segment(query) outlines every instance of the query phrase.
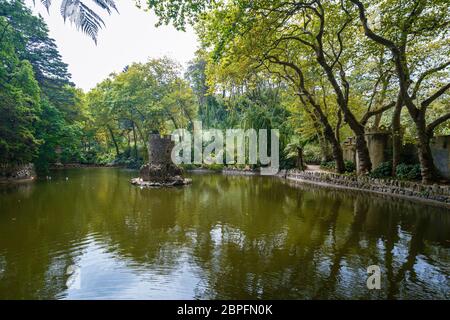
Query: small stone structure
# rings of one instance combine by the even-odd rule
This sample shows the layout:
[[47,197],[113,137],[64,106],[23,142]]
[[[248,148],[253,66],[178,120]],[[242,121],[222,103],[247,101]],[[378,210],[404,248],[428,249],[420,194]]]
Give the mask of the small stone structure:
[[171,159],[171,152],[174,146],[174,142],[172,141],[170,136],[162,136],[159,134],[150,134],[148,144],[148,156],[149,162],[141,167],[140,172],[140,176],[131,180],[132,184],[146,187],[169,186],[174,186],[185,185],[191,183],[191,179],[184,178],[182,170],[173,163]]
[[[372,164],[372,168],[377,168],[380,164],[389,160],[388,151],[391,147],[391,140],[390,131],[383,129],[377,129],[367,130],[365,137],[366,140],[370,158]],[[356,166],[358,172],[359,164],[358,156],[357,154],[355,144],[355,137],[349,137],[344,141],[342,146],[343,152],[343,156],[344,160],[348,161],[352,161]]]
[[377,168],[380,164],[389,160],[387,153],[387,151],[391,149],[391,133],[384,129],[376,129],[374,130],[367,130],[365,137],[367,142],[367,146],[369,150],[369,154],[372,165],[372,168]]
[[[389,157],[387,153],[391,145],[391,137],[389,131],[383,130],[371,130],[366,133],[365,138],[366,136],[367,147],[369,151],[370,160],[374,169],[384,162],[388,161]],[[342,149],[344,160],[353,162],[358,169],[359,166],[358,153],[356,152],[355,139],[354,137],[348,137],[342,145]]]
[[445,136],[438,136],[433,139],[430,145],[433,157],[434,163],[440,175],[446,178],[450,178],[450,134]]
[[343,143],[342,147],[343,153],[343,157],[345,161],[350,161],[356,164],[356,149],[355,144],[354,137],[348,137]]

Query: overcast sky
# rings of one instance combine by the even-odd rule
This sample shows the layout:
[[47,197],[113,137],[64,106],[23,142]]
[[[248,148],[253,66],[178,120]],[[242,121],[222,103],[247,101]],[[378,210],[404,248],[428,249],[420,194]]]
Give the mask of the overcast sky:
[[135,7],[132,0],[120,0],[116,2],[120,15],[114,12],[111,16],[93,6],[106,23],[106,27],[99,32],[97,45],[86,35],[76,30],[75,26],[64,22],[59,12],[59,1],[53,1],[49,15],[45,8],[38,0],[33,7],[33,0],[26,0],[27,4],[32,8],[35,13],[40,13],[48,25],[51,37],[55,39],[63,59],[69,66],[69,70],[72,75],[72,81],[79,87],[87,91],[105,78],[113,71],[121,71],[125,66],[135,62],[144,62],[151,58],[161,57],[166,55],[176,60],[185,66],[188,61],[192,59],[197,48],[197,38],[192,28],[185,32],[177,31],[171,26],[154,27],[157,19],[153,13],[143,11]]

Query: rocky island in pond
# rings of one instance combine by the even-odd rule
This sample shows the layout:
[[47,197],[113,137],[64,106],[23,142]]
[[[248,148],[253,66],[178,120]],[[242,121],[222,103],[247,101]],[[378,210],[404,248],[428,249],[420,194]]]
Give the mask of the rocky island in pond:
[[191,179],[184,178],[182,169],[176,166],[171,159],[171,152],[174,146],[174,142],[172,141],[170,136],[162,136],[159,134],[150,134],[148,145],[148,163],[143,165],[140,169],[140,176],[131,180],[131,184],[146,187],[177,186],[191,184]]

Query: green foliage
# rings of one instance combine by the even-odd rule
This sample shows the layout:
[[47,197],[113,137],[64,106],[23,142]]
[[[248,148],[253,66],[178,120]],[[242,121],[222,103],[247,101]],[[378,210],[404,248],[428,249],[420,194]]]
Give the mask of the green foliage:
[[[46,173],[50,164],[58,161],[67,162],[78,162],[82,157],[81,141],[86,115],[83,92],[72,87],[66,64],[62,62],[54,40],[49,38],[47,27],[41,18],[33,16],[30,10],[24,5],[23,1],[12,0],[0,2],[0,40],[1,44],[0,53],[0,114],[0,163],[17,164],[35,162],[38,173]],[[60,154],[56,155],[56,148],[61,150]]]
[[356,171],[356,165],[355,163],[351,161],[345,160],[344,162],[345,168],[345,172],[352,173]]
[[[292,115],[289,120],[295,124],[295,133],[307,138],[315,137],[324,145],[324,139],[335,145],[350,135],[363,136],[363,129],[370,127],[378,128],[382,125],[397,127],[399,122],[405,128],[404,139],[417,141],[418,136],[423,142],[418,146],[426,156],[420,158],[425,169],[432,169],[431,155],[425,145],[433,132],[448,133],[450,115],[448,111],[449,73],[450,62],[448,56],[450,47],[448,18],[450,11],[447,0],[419,1],[382,1],[370,0],[293,2],[277,0],[207,1],[147,0],[148,7],[154,11],[162,23],[171,23],[176,27],[183,29],[186,23],[194,23],[201,42],[206,65],[199,65],[206,70],[209,92],[232,91],[240,84],[247,90],[252,87],[254,79],[264,79],[273,83],[275,79],[286,85],[288,94],[300,97],[290,108]],[[369,157],[363,142],[358,145],[358,152]]]
[[[0,163],[9,163],[18,164],[32,161],[36,155],[40,141],[36,138],[34,124],[39,119],[40,107],[40,89],[34,75],[32,66],[29,61],[20,59],[20,49],[22,49],[22,43],[18,42],[21,36],[11,25],[10,20],[4,16],[0,16],[0,25],[3,32],[1,36],[0,61]],[[0,4],[0,12],[3,13],[5,4]]]
[[309,164],[313,164],[318,165],[316,164],[321,164],[322,159],[321,154],[320,146],[316,144],[306,144],[304,148],[303,149],[303,154],[305,163]]
[[386,162],[384,162],[379,165],[378,167],[373,170],[372,171],[369,175],[374,178],[384,178],[391,177],[392,175],[392,162],[390,161]]
[[[95,146],[99,154],[111,154],[115,152],[115,164],[137,167],[147,155],[146,146],[148,134],[156,132],[167,134],[178,128],[191,128],[198,112],[194,94],[188,83],[180,77],[180,66],[172,60],[167,58],[152,59],[145,63],[136,63],[127,67],[120,73],[112,75],[100,83],[87,94],[86,101],[91,129],[86,137],[87,144]],[[103,163],[107,159],[100,159]],[[107,161],[113,161],[109,157]]]
[[322,162],[321,162],[320,166],[322,169],[329,170],[334,170],[336,166],[336,165],[335,161],[324,161]]
[[[166,25],[170,23],[178,29],[181,30],[185,30],[186,24],[189,23],[194,23],[197,19],[198,14],[211,7],[214,2],[207,0],[182,0],[184,1],[176,0],[145,0],[148,9],[152,9],[159,18],[158,26],[164,24]],[[140,8],[141,6],[141,1],[136,2]]]
[[[334,161],[325,161],[327,162],[322,162],[320,165],[321,168],[327,170],[334,170],[336,167],[336,162]],[[351,161],[346,161],[348,160],[344,161],[345,168],[345,172],[348,173],[352,173],[356,171],[356,165]]]
[[408,165],[410,164],[404,164],[402,163],[396,166],[396,176],[398,179],[405,180],[418,180],[421,178],[421,174],[420,165],[418,164]]

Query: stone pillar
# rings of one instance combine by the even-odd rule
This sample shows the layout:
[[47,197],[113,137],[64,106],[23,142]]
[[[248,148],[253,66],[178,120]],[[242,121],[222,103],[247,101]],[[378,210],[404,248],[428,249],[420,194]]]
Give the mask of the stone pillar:
[[[388,152],[391,148],[391,136],[389,131],[382,128],[380,129],[372,130],[368,130],[365,135],[366,140],[370,158],[372,165],[372,170],[378,167],[380,164],[389,160]],[[359,166],[360,168],[359,161],[355,146],[354,139],[353,137],[349,137],[343,144],[343,152],[344,160],[349,161],[353,161],[355,164],[357,169],[357,173],[360,173]]]
[[372,169],[377,168],[380,164],[389,160],[387,156],[387,151],[389,147],[390,132],[382,130],[378,130],[376,131],[368,131],[366,134],[366,139],[369,151],[370,158],[372,163]]
[[356,164],[356,151],[354,139],[353,137],[348,137],[344,142],[342,148],[344,161],[350,161]]
[[440,175],[446,178],[450,178],[450,134],[445,136],[437,136],[432,139],[430,146],[432,152],[433,160],[437,170]]
[[171,157],[171,153],[175,143],[171,140],[171,136],[168,135],[162,136],[159,134],[150,134],[147,146],[148,146],[148,160],[150,164],[167,164],[172,163]]
[[131,180],[131,183],[137,185],[144,187],[168,186],[185,185],[191,183],[191,179],[184,178],[182,170],[173,163],[171,157],[171,153],[175,144],[171,139],[171,136],[162,136],[159,134],[150,134],[147,145],[148,147],[148,154],[149,162],[140,168],[140,176]]

